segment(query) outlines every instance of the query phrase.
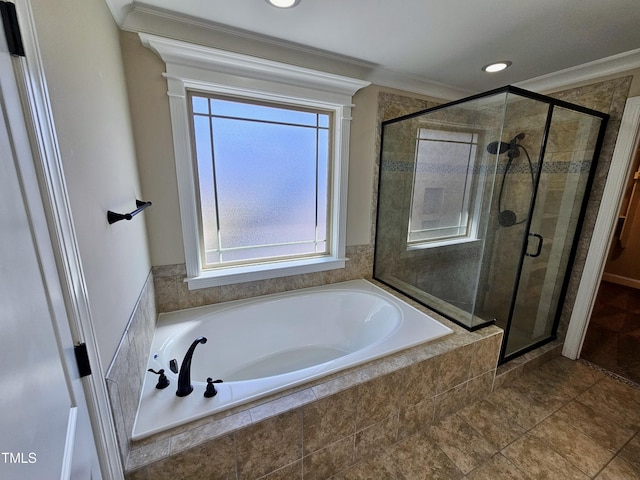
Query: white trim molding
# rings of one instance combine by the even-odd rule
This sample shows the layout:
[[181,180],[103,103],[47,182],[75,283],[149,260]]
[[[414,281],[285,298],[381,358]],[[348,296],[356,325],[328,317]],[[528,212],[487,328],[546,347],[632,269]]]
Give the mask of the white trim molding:
[[[352,96],[360,89],[371,84],[364,81],[286,64],[152,35],[139,33],[142,44],[156,53],[165,62],[173,137],[187,278],[190,289],[272,278],[344,267],[345,263],[349,138],[352,102]],[[331,199],[330,255],[315,258],[203,270],[201,259],[196,180],[194,175],[192,147],[190,138],[187,93],[190,89],[314,108],[332,111],[334,118]]]
[[25,52],[25,56],[14,63],[30,135],[33,141],[33,155],[40,178],[43,183],[42,198],[51,230],[51,238],[64,292],[72,338],[75,343],[86,343],[92,374],[82,379],[88,409],[92,425],[103,478],[113,480],[124,478],[112,413],[93,324],[87,288],[75,231],[51,105],[30,0],[15,0]]
[[583,271],[590,274],[583,274],[580,282],[563,349],[562,354],[568,358],[575,359],[579,357],[598,289],[603,273],[621,203],[628,174],[635,149],[640,139],[640,97],[628,98],[623,115],[620,128],[604,190],[601,205],[597,216],[591,241]]
[[538,92],[548,92],[557,90],[570,85],[589,81],[599,79],[608,75],[612,75],[638,68],[640,68],[640,48],[630,51],[608,57],[531,79],[516,83],[518,87]]

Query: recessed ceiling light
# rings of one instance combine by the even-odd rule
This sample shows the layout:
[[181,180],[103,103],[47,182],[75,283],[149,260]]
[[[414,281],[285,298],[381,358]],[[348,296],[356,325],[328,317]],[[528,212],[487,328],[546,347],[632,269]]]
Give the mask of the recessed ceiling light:
[[502,61],[498,62],[483,66],[482,70],[488,73],[495,73],[503,70],[511,66],[512,62],[510,61]]
[[300,2],[302,0],[266,0],[269,4],[278,8],[291,8],[297,6]]

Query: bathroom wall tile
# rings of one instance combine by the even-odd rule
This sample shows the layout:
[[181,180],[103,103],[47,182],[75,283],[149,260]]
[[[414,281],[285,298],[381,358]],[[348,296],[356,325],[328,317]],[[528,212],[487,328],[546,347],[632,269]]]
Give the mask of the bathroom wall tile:
[[166,265],[153,268],[158,313],[178,310],[246,298],[332,283],[361,278],[372,278],[373,260],[373,245],[346,246],[346,255],[349,260],[344,268],[340,269],[237,284],[190,290],[184,280],[186,276],[186,264]]
[[125,465],[127,470],[132,470],[165,458],[169,456],[171,451],[171,440],[168,438],[161,441],[135,448],[131,450],[128,461]]
[[107,385],[123,464],[127,464],[129,454],[131,433],[137,411],[137,407],[150,348],[155,328],[156,314],[154,294],[153,277],[149,274],[140,294],[112,361],[107,371],[105,378]]
[[309,404],[303,407],[304,443],[304,453],[308,454],[355,433],[355,427],[357,400],[357,388],[352,388]]
[[435,396],[437,392],[437,382],[440,371],[440,357],[436,357],[415,363],[405,368],[400,388],[400,396],[399,400],[402,405],[414,405],[424,400]]
[[264,476],[258,480],[302,480],[303,476],[303,464],[302,460],[298,460],[298,461],[279,469]]
[[437,385],[437,393],[443,393],[464,382],[468,379],[469,375],[471,360],[473,352],[473,345],[469,344],[443,354],[440,361],[440,366]]
[[129,457],[129,438],[124,420],[124,415],[120,401],[117,382],[107,379],[106,380],[107,388],[112,415],[115,425],[116,432],[121,460],[123,465],[126,465]]
[[398,371],[378,378],[372,381],[362,384],[358,388],[358,402],[356,418],[356,429],[361,430],[390,416],[397,415],[398,410],[399,386],[403,379],[403,371]]
[[154,284],[156,297],[156,301],[158,312],[169,312],[179,310],[180,306],[178,294],[178,278],[171,276],[157,276],[157,268],[154,268]]
[[249,411],[253,422],[256,423],[266,419],[294,409],[315,401],[316,399],[312,389],[308,388],[276,399],[259,405],[250,409]]
[[434,420],[437,421],[463,408],[467,405],[466,387],[467,387],[466,383],[457,386],[445,392],[438,395],[434,398],[435,403],[434,416]]
[[552,448],[584,473],[591,477],[595,476],[613,457],[614,453],[599,445],[592,439],[558,417],[552,416],[540,423],[530,431],[531,435],[549,444]]
[[471,404],[483,399],[492,392],[494,378],[495,376],[494,371],[489,371],[481,375],[471,379],[467,383],[466,393],[467,397],[467,404]]
[[503,336],[501,333],[481,340],[473,344],[473,350],[469,373],[470,377],[474,377],[486,372],[493,370],[497,367],[497,363]]
[[509,459],[512,463],[522,471],[526,472],[532,478],[561,478],[564,480],[588,480],[589,477],[576,468],[568,461],[559,454],[550,446],[544,442],[530,435],[526,434],[502,450],[503,455]]
[[170,438],[171,446],[171,454],[175,454],[206,442],[217,437],[223,436],[252,424],[251,416],[248,411],[243,411],[238,413],[214,420],[203,425],[175,435]]
[[172,456],[154,463],[147,467],[148,477],[157,480],[192,480],[196,478],[205,478],[209,480],[230,480],[235,478],[236,472],[233,437],[229,435]]
[[312,387],[317,399],[322,399],[322,398],[337,394],[337,393],[352,387],[367,380],[370,375],[363,375],[361,371],[357,370],[358,371],[349,372],[343,375],[340,375],[329,379]]
[[497,446],[485,438],[477,431],[460,417],[456,415],[452,415],[433,425],[426,430],[426,436],[433,441],[434,445],[444,452],[453,462],[459,470],[466,474],[494,455],[498,450]]
[[258,478],[294,462],[302,457],[302,411],[298,409],[258,423],[241,430],[235,434],[236,444],[238,476],[239,480],[252,479]]
[[427,398],[415,404],[406,405],[400,408],[398,423],[398,438],[404,438],[428,426],[434,421],[435,403],[435,397]]
[[323,480],[351,465],[354,461],[354,437],[352,435],[314,452],[308,455],[303,458],[303,478],[306,480]]
[[356,459],[361,459],[378,453],[396,441],[398,429],[398,417],[394,415],[384,419],[381,421],[357,432],[355,436],[355,451]]

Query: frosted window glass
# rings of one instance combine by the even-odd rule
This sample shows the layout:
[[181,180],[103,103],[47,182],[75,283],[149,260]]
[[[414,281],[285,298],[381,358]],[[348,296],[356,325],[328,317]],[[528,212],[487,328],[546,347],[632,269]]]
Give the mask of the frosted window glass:
[[411,210],[408,238],[408,243],[438,240],[469,235],[471,218],[471,195],[475,179],[473,169],[473,165],[477,150],[475,142],[478,136],[474,133],[420,129],[415,161]]
[[211,101],[212,114],[218,116],[235,117],[263,121],[289,123],[302,125],[313,126],[317,126],[317,114],[314,112],[308,112],[247,103],[240,103],[232,101],[213,99]]
[[192,107],[194,113],[198,113],[209,114],[209,104],[208,99],[200,97],[192,97]]
[[[326,113],[268,106],[224,99],[192,96],[193,125],[201,216],[204,267],[221,263],[251,261],[301,255],[314,255],[327,253],[330,143],[330,115]],[[207,100],[212,108],[205,113],[201,100]]]

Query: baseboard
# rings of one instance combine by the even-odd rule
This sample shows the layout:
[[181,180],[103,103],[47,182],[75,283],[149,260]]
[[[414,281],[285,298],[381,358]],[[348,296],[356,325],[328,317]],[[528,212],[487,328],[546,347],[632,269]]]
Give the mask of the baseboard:
[[640,289],[640,279],[636,279],[618,275],[608,273],[604,272],[601,280],[637,289]]

